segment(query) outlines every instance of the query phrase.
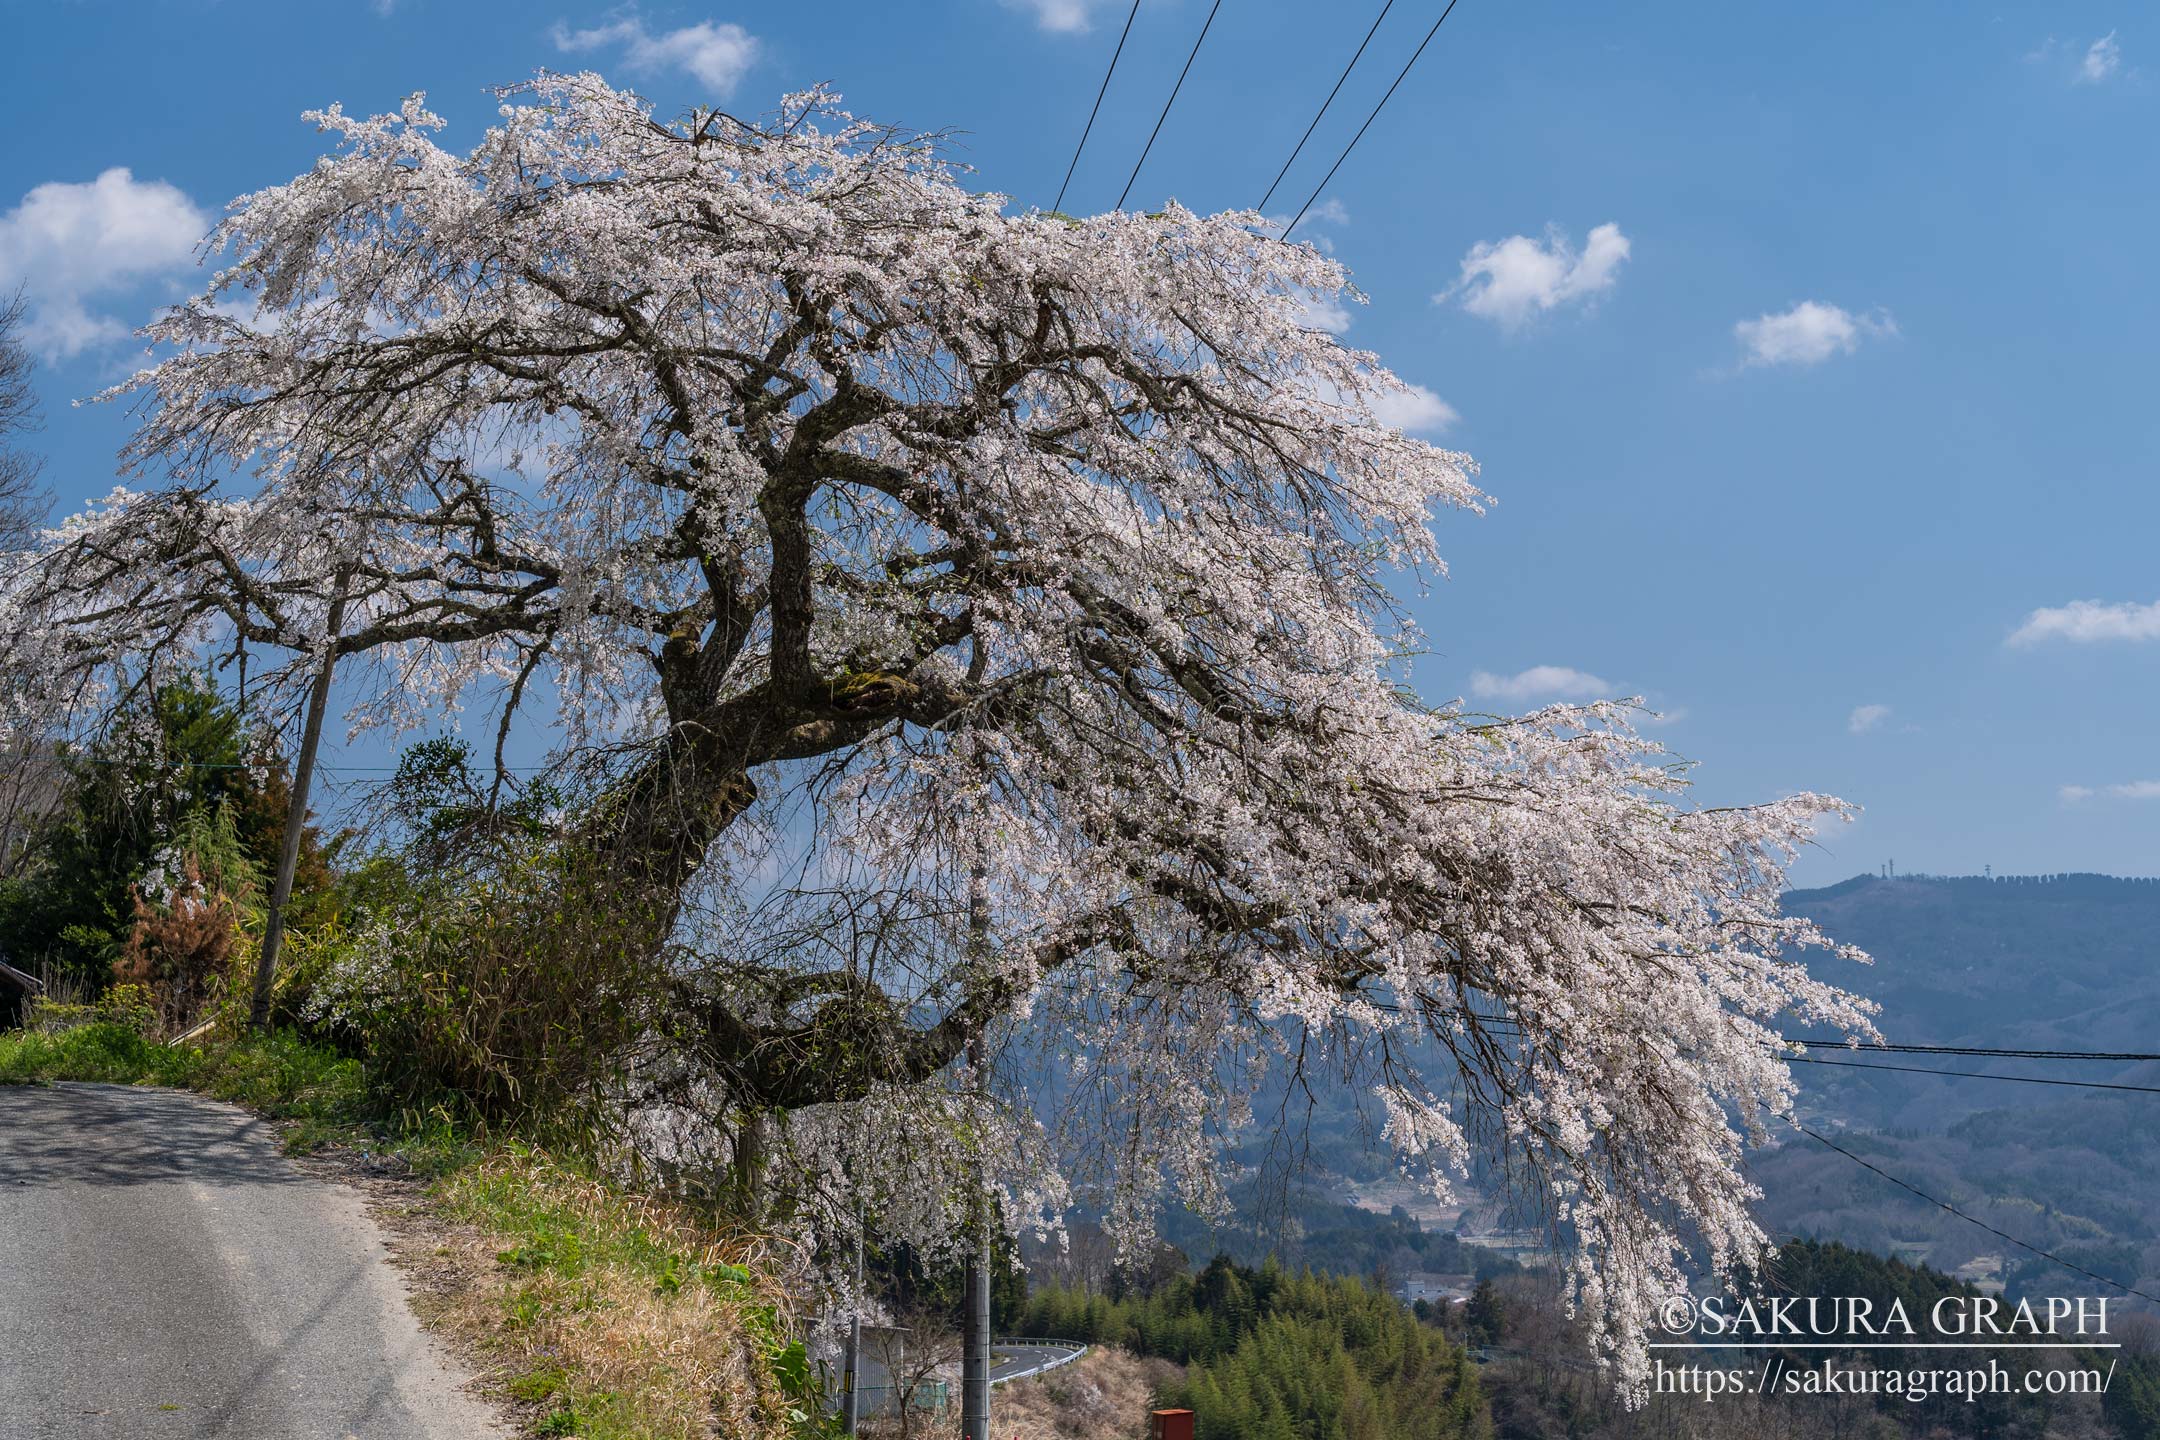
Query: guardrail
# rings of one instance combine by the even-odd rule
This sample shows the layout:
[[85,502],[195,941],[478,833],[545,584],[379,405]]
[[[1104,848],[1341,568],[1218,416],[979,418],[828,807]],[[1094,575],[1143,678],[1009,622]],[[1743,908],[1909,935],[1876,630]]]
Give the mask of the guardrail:
[[998,1337],[992,1340],[993,1353],[1000,1346],[1020,1348],[1057,1348],[1065,1350],[1065,1354],[1025,1371],[993,1379],[991,1384],[1001,1384],[1020,1379],[1033,1378],[1080,1359],[1091,1347],[1087,1344],[1060,1338],[1040,1337]]

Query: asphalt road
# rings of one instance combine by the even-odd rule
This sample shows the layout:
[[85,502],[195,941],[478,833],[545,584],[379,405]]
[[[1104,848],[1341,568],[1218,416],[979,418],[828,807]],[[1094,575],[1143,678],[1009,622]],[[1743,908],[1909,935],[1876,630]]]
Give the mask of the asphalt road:
[[1072,1347],[1016,1345],[1009,1342],[993,1342],[994,1361],[990,1376],[993,1384],[1027,1375],[1074,1354]]
[[238,1109],[172,1091],[73,1084],[50,1087],[0,1087],[0,1440],[484,1440],[510,1433],[460,1387],[465,1376],[418,1330],[379,1233],[354,1190],[308,1177],[285,1159],[270,1129]]

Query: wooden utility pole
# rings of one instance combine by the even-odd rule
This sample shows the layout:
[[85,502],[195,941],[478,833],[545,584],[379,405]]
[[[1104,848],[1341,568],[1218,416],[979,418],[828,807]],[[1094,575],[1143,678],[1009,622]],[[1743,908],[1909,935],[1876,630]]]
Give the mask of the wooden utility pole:
[[265,921],[265,930],[255,977],[249,1021],[250,1028],[260,1032],[269,1026],[273,983],[284,930],[285,911],[289,901],[308,809],[311,784],[324,719],[331,691],[338,639],[341,634],[348,596],[350,573],[340,570],[331,601],[324,652],[309,699],[292,784],[280,858]]

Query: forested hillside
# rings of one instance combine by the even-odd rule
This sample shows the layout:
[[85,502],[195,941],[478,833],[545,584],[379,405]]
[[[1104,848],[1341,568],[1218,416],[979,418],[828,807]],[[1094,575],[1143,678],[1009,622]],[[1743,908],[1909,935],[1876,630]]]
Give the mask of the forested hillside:
[[1199,1440],[1473,1440],[1492,1434],[1476,1369],[1467,1353],[1438,1329],[1421,1322],[1393,1298],[1352,1278],[1288,1272],[1273,1263],[1254,1269],[1220,1256],[1198,1273],[1171,1276],[1147,1295],[1115,1299],[1052,1286],[1035,1292],[1022,1313],[1022,1331],[1108,1344],[1185,1364],[1185,1379],[1164,1389],[1162,1402],[1196,1410]]

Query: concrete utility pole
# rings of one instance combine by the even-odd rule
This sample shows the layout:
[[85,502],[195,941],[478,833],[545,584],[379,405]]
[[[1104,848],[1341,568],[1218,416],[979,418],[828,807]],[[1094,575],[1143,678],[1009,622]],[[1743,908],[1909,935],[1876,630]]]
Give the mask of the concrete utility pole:
[[285,909],[289,901],[308,809],[313,770],[332,684],[337,645],[347,605],[350,575],[340,570],[330,606],[324,654],[310,696],[293,778],[280,859],[266,916],[264,935],[255,978],[249,1021],[251,1030],[262,1031],[269,1025],[272,988],[284,930]]
[[[962,1384],[962,1440],[990,1440],[990,1372],[992,1367],[990,1267],[992,1263],[991,1216],[986,1187],[978,1179],[976,1199],[975,1248],[967,1263],[965,1275],[966,1316]],[[970,1059],[979,1074],[983,1059],[979,1035],[970,1045]]]
[[864,1240],[862,1219],[859,1212],[854,1267],[854,1294],[844,1360],[844,1395],[842,1416],[844,1433],[851,1436],[857,1433],[860,1413],[859,1398],[864,1270]]
[[982,1207],[986,1222],[978,1225],[977,1251],[969,1258],[966,1275],[967,1334],[963,1365],[962,1440],[990,1440],[990,1372],[992,1367],[990,1267],[992,1260],[986,1205]]
[[[965,1269],[962,1386],[962,1440],[990,1440],[991,1301],[990,1268],[992,1261],[991,1227],[993,1222],[987,1184],[987,1158],[978,1136],[978,1172],[975,1178],[974,1211],[974,1248]],[[970,961],[975,983],[982,984],[988,961],[989,905],[986,874],[979,865],[971,872],[969,901]],[[986,1066],[982,1022],[978,1019],[968,1042],[968,1058],[979,1101],[983,1095]]]

